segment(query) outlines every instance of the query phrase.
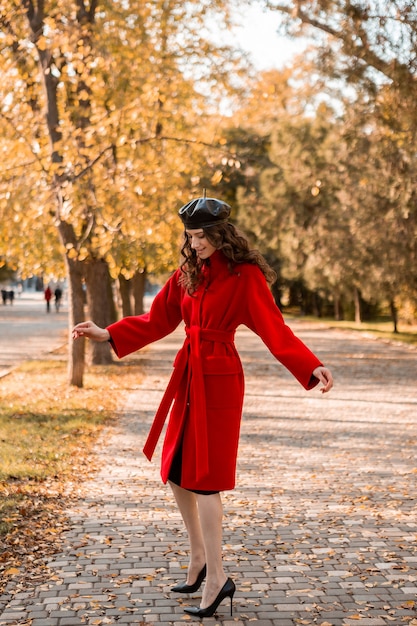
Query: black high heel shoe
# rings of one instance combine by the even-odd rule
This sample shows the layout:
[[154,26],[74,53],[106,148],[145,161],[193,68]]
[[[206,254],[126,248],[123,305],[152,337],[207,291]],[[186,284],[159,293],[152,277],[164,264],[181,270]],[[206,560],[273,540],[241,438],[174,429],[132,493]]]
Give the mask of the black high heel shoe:
[[204,565],[202,569],[198,575],[196,582],[191,585],[184,583],[175,586],[171,588],[171,592],[182,593],[193,593],[197,591],[200,587],[203,581],[206,576],[206,565]]
[[201,618],[207,617],[211,617],[215,612],[218,606],[225,597],[230,597],[230,611],[231,617],[233,614],[233,608],[232,604],[233,596],[235,592],[236,588],[234,583],[229,577],[226,582],[215,599],[212,604],[205,608],[195,607],[185,608],[184,612],[190,615]]

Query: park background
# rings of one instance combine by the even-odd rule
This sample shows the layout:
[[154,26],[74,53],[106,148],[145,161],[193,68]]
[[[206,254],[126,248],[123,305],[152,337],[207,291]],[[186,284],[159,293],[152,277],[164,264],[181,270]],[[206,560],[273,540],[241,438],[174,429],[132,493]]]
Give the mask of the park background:
[[[105,326],[118,316],[143,311],[145,294],[157,288],[178,264],[181,226],[176,214],[180,206],[204,190],[231,203],[234,222],[245,230],[279,275],[273,294],[289,320],[305,326],[307,335],[348,327],[365,332],[346,343],[337,358],[332,334],[326,344],[337,373],[332,440],[339,441],[338,427],[353,433],[351,410],[370,433],[348,442],[346,480],[359,478],[360,491],[337,523],[376,515],[379,536],[392,526],[392,510],[413,550],[408,556],[394,537],[371,563],[387,560],[386,594],[383,623],[415,623],[415,598],[413,523],[415,483],[415,354],[391,343],[381,344],[368,358],[369,331],[415,343],[417,288],[416,243],[416,9],[413,1],[242,1],[58,2],[0,1],[0,110],[0,282],[2,286],[66,284],[63,310],[46,315],[41,291],[23,294],[0,311],[11,347],[16,329],[46,338],[38,359],[18,364],[1,379],[0,392],[0,607],[28,588],[51,578],[44,560],[60,548],[69,502],[83,495],[83,481],[95,475],[97,436],[119,423],[120,399],[133,390],[143,402],[147,353],[120,364],[113,363],[109,347],[69,343],[66,331],[52,341],[53,328],[64,321],[67,328],[87,317]],[[346,624],[373,610],[369,597],[343,609]],[[357,450],[358,440],[366,455],[373,440],[372,479],[362,475]],[[322,405],[310,420],[307,410],[307,429],[318,424]],[[363,408],[352,401],[352,389],[362,391]],[[392,487],[386,488],[386,466],[393,467]],[[304,441],[304,433],[296,431],[289,441]],[[249,385],[258,385],[257,362]],[[368,563],[372,584],[381,584]],[[267,433],[267,449],[278,441]],[[317,623],[304,614],[300,623]],[[295,516],[305,525],[303,509]],[[342,495],[348,486],[335,484]],[[314,450],[307,438],[304,451]],[[330,523],[323,512],[322,528]]]

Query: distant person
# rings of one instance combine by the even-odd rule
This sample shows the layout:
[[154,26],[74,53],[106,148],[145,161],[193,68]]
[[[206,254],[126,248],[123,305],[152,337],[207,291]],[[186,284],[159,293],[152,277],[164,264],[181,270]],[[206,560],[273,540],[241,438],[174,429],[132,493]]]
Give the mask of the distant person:
[[55,298],[55,306],[56,312],[59,312],[60,307],[61,303],[62,295],[62,291],[60,287],[58,286],[55,290],[54,294]]
[[242,367],[234,342],[235,329],[243,324],[260,336],[273,355],[290,371],[305,389],[311,389],[321,382],[323,392],[329,392],[333,384],[332,374],[285,323],[268,287],[275,277],[273,272],[259,252],[250,248],[248,240],[229,221],[230,206],[222,201],[204,197],[192,201],[180,209],[179,215],[184,225],[181,265],[156,296],[149,313],[125,318],[104,329],[89,320],[73,327],[73,338],[86,337],[99,342],[109,341],[118,356],[123,357],[173,332],[181,321],[185,322],[185,341],[176,358],[174,371],[143,450],[150,460],[172,404],[162,452],[161,480],[170,483],[188,532],[191,549],[187,580],[171,588],[174,593],[195,593],[206,578],[200,606],[186,607],[184,612],[198,618],[211,617],[222,600],[229,597],[231,606],[236,584],[225,573],[222,560],[222,510],[221,491],[234,489],[236,464],[244,388]]
[[13,289],[10,289],[8,292],[8,297],[11,305],[13,305],[14,299],[15,294]]
[[44,298],[46,302],[46,312],[49,313],[50,311],[50,304],[52,297],[52,289],[51,291],[49,284],[48,286],[44,292]]
[[7,292],[4,288],[3,290],[2,288],[1,293],[3,305],[6,305],[7,303]]

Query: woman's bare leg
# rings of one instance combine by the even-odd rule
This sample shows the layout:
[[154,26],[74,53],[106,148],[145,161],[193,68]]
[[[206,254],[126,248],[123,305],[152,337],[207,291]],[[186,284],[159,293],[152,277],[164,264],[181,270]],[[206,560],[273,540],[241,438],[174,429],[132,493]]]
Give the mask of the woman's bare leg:
[[198,575],[206,562],[205,547],[197,503],[196,494],[181,487],[169,481],[172,490],[182,517],[188,534],[190,545],[190,561],[186,583],[190,585],[194,584],[197,579]]
[[200,521],[205,550],[207,569],[207,576],[200,607],[205,608],[213,602],[226,581],[227,577],[224,571],[222,559],[222,533],[223,508],[220,494],[204,495],[197,494],[197,502]]

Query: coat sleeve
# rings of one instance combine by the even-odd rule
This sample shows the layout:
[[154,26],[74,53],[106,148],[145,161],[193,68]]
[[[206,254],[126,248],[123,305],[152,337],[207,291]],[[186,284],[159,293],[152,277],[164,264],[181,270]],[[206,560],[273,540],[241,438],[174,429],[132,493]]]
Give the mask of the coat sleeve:
[[287,368],[306,390],[316,386],[319,381],[312,373],[314,369],[322,364],[309,348],[300,340],[286,324],[280,311],[276,304],[263,274],[257,266],[249,266],[248,271],[245,275],[247,292],[246,296],[245,319],[244,324],[259,336],[263,341],[275,358]]
[[108,326],[111,344],[117,356],[121,358],[173,332],[182,320],[182,311],[181,307],[182,295],[182,289],[178,283],[179,271],[178,269],[156,296],[148,313],[138,316],[128,316]]

